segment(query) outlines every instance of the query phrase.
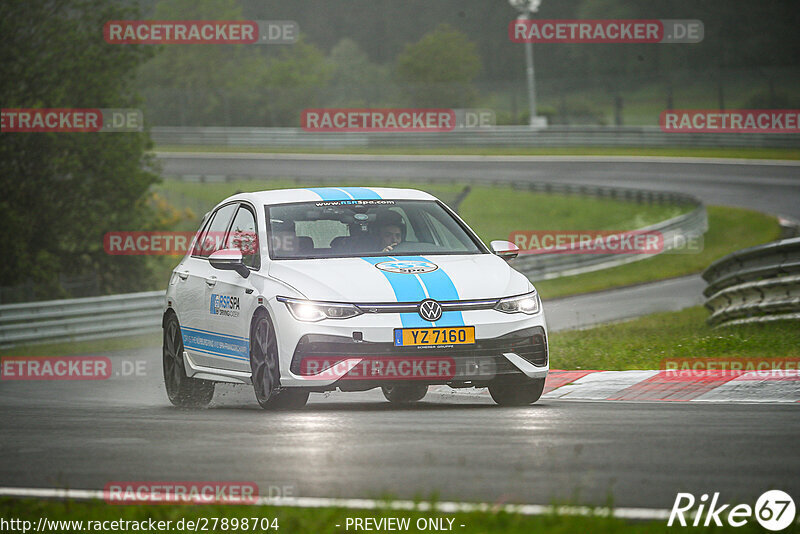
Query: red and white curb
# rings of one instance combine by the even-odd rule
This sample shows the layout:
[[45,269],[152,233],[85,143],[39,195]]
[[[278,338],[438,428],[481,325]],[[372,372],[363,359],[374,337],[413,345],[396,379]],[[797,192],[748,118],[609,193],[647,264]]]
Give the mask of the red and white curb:
[[[598,401],[660,401],[741,403],[800,403],[800,370],[747,371],[714,370],[696,371],[669,371],[647,370],[618,371],[574,370],[551,370],[548,375],[542,399]],[[431,390],[437,393],[464,396],[488,396],[488,389],[451,389],[446,386],[437,386]]]

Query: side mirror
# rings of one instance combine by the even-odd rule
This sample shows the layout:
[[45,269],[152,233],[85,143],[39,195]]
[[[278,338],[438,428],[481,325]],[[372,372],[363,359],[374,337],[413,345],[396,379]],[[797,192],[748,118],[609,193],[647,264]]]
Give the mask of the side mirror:
[[233,270],[235,271],[244,278],[249,277],[250,271],[244,264],[241,250],[235,249],[223,249],[212,253],[209,257],[209,261],[212,267],[222,270]]
[[490,242],[490,245],[492,252],[507,261],[517,257],[519,253],[519,248],[515,244],[508,241],[499,240],[495,240]]

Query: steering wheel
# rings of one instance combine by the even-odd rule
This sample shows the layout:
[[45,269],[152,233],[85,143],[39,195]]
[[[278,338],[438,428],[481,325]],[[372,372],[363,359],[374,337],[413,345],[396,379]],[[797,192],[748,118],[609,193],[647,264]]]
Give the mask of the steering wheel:
[[400,251],[400,252],[409,250],[413,247],[409,243],[404,241],[395,245],[390,252],[395,252]]

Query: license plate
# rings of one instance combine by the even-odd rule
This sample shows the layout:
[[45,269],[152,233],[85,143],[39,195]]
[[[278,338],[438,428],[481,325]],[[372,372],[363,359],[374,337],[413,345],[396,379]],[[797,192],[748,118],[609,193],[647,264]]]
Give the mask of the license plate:
[[466,327],[424,328],[395,329],[394,334],[394,346],[416,346],[439,345],[474,344],[475,340],[474,326]]

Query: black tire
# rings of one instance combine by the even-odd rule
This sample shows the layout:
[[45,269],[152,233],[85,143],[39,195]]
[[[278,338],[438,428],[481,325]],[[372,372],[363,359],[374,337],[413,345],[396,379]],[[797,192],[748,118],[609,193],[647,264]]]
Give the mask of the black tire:
[[532,404],[539,400],[542,394],[545,383],[545,378],[540,378],[517,384],[511,383],[498,383],[489,385],[489,391],[492,398],[498,405],[505,406],[523,406]]
[[186,408],[199,408],[206,407],[213,398],[215,385],[213,381],[191,378],[187,376],[183,359],[184,350],[179,322],[175,314],[170,314],[166,319],[163,331],[163,344],[162,367],[166,392],[171,403],[176,406]]
[[280,374],[277,342],[273,325],[267,313],[261,309],[254,317],[251,328],[250,359],[252,375],[252,381],[256,398],[260,406],[265,409],[275,410],[284,409],[298,409],[303,407],[308,400],[309,392],[295,388],[280,388]]
[[427,394],[428,386],[424,384],[414,384],[412,385],[404,385],[382,386],[381,388],[384,396],[390,403],[401,404],[420,401]]

